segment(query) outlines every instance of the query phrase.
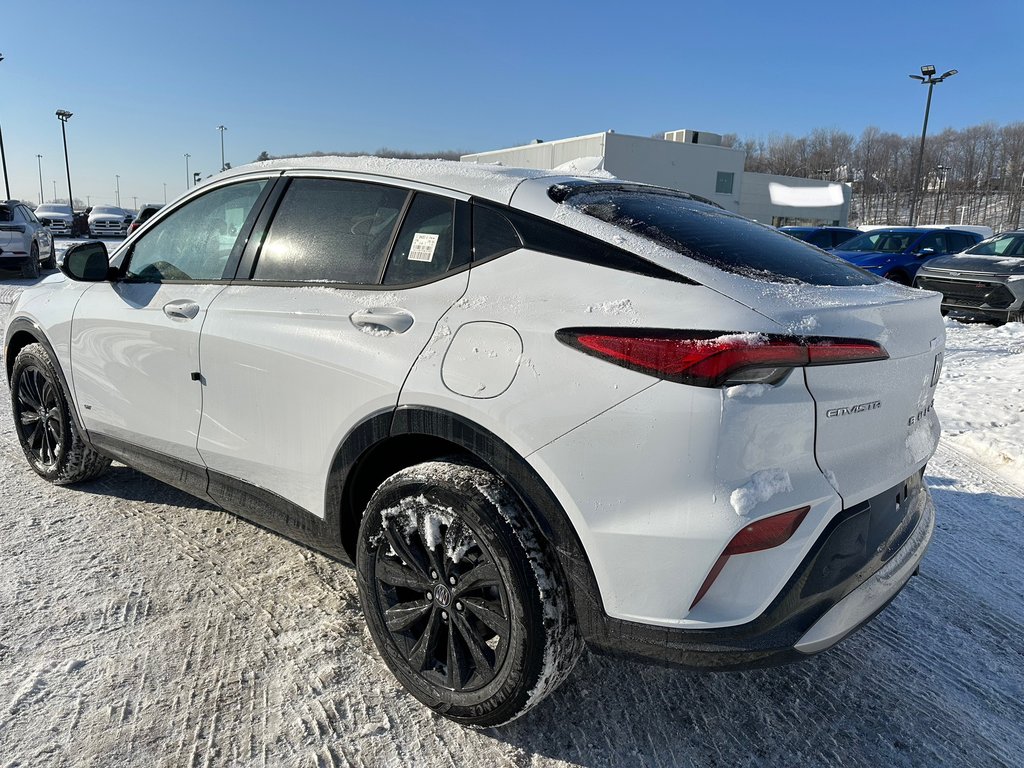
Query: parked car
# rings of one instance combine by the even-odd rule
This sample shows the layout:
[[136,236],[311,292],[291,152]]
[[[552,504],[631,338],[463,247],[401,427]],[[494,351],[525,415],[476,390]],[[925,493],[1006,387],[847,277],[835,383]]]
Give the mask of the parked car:
[[937,294],[907,291],[793,238],[686,193],[617,181],[438,161],[397,161],[372,158],[302,158],[267,162],[221,174],[168,206],[109,255],[102,241],[75,245],[61,264],[65,279],[25,290],[12,307],[4,344],[18,440],[33,471],[55,484],[79,483],[99,476],[114,458],[354,566],[362,607],[378,652],[403,685],[426,706],[460,723],[483,726],[508,722],[534,706],[569,674],[582,646],[696,668],[734,669],[802,659],[833,646],[880,611],[914,574],[933,533],[934,508],[922,474],[940,435],[932,401],[945,339]]
[[126,236],[130,225],[134,217],[127,210],[114,206],[102,206],[94,206],[89,213],[88,218],[89,233],[91,237],[107,237]]
[[853,238],[834,250],[834,254],[868,271],[904,285],[911,285],[918,268],[932,258],[962,251],[981,240],[982,236],[975,232],[943,228],[927,229],[920,227],[892,227],[871,230]]
[[936,291],[942,294],[942,312],[964,319],[1006,322],[1024,322],[1024,230],[1004,233],[984,241],[959,254],[931,260],[919,270],[914,283],[915,287]]
[[860,234],[859,230],[850,228],[825,226],[821,227],[799,226],[783,226],[778,229],[784,233],[826,250],[834,248]]
[[131,234],[163,207],[161,204],[144,204],[128,227],[128,234]]
[[56,203],[45,203],[40,205],[35,209],[35,214],[40,221],[49,228],[50,232],[55,236],[59,235],[72,236],[74,232],[74,214],[70,206]]
[[31,278],[39,277],[41,268],[56,268],[55,253],[52,235],[28,206],[16,199],[0,203],[0,267],[8,269],[21,269],[23,276]]

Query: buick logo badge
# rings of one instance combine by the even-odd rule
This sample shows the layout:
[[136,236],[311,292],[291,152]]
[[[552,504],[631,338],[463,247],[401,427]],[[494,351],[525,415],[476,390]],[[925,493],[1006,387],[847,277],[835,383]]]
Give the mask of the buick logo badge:
[[447,607],[450,605],[452,598],[451,593],[448,588],[443,585],[439,584],[435,586],[434,595],[435,602],[442,607]]

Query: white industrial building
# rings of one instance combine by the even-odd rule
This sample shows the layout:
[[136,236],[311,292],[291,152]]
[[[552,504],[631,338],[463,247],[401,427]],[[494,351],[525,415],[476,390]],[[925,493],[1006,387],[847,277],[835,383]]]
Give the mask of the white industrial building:
[[768,224],[807,224],[845,226],[848,222],[851,193],[849,185],[811,179],[748,172],[744,171],[745,154],[744,150],[721,146],[722,137],[717,134],[687,130],[668,132],[663,139],[632,136],[611,131],[548,142],[539,141],[523,146],[466,155],[461,158],[462,162],[499,164],[504,166],[543,169],[559,169],[580,173],[603,170],[621,179],[653,184],[681,190],[710,199],[727,209]]

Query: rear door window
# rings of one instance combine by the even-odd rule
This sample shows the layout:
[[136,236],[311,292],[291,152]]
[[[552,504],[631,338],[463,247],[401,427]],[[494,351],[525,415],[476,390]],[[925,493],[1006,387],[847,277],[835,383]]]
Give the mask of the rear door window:
[[396,240],[384,277],[384,283],[388,285],[401,285],[421,282],[441,276],[452,267],[454,248],[454,200],[424,193],[417,193],[410,206]]
[[314,179],[298,178],[292,180],[271,223],[256,264],[252,279],[260,281],[283,281],[332,282],[350,284],[378,284],[400,215],[409,193],[404,189],[372,183],[335,179]]
[[564,203],[586,214],[658,243],[674,251],[722,270],[757,280],[825,285],[864,285],[879,282],[875,277],[804,242],[781,235],[778,231],[689,196],[669,192],[617,188],[611,185],[582,186],[563,195],[564,189],[557,190]]

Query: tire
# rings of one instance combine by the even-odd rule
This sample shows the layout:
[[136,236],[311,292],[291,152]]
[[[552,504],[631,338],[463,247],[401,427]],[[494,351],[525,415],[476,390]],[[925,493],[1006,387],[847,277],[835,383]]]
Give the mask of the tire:
[[42,268],[52,270],[57,268],[55,247],[53,239],[51,238],[49,255],[42,263]]
[[33,241],[30,248],[30,253],[28,259],[23,263],[22,270],[22,276],[26,278],[34,279],[40,276],[39,252],[37,243]]
[[907,275],[901,271],[897,270],[893,270],[883,275],[887,279],[905,286],[910,286],[911,282]]
[[17,355],[12,371],[10,388],[16,433],[28,461],[34,471],[49,482],[59,485],[69,484],[91,480],[106,471],[110,464],[110,459],[98,453],[84,442],[75,424],[54,364],[45,348],[40,343],[26,345]]
[[441,461],[418,464],[388,478],[371,497],[361,526],[357,548],[357,578],[363,610],[372,637],[384,661],[406,689],[430,709],[460,724],[481,727],[503,725],[526,713],[565,680],[583,648],[567,601],[564,581],[550,554],[546,552],[514,495],[493,474],[469,465]]

